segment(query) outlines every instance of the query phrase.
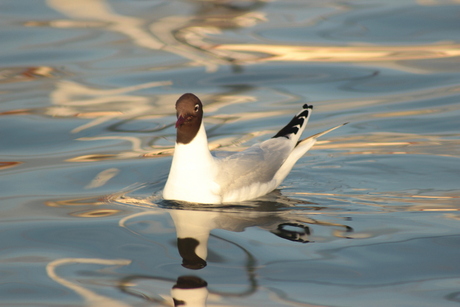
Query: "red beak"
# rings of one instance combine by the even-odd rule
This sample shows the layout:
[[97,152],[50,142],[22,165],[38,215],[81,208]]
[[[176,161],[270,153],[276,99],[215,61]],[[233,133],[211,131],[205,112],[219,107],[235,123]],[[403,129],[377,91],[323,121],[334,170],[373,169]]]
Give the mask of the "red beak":
[[185,121],[186,119],[181,115],[179,115],[177,119],[177,121],[175,125],[176,128],[180,127]]

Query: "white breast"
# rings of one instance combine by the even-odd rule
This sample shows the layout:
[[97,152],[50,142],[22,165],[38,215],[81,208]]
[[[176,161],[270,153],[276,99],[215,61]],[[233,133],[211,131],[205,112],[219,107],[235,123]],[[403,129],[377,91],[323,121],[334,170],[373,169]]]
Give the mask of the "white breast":
[[197,135],[191,143],[187,144],[176,144],[172,163],[169,176],[163,192],[164,199],[179,200],[201,203],[221,203],[220,187],[215,181],[216,173],[218,169],[215,161],[208,149],[206,132],[202,123]]

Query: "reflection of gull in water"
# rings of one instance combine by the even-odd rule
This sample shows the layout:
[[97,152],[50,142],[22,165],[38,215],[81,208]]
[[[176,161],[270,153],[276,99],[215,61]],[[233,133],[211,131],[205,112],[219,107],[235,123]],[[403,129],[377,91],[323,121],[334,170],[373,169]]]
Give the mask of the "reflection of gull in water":
[[[205,266],[208,256],[208,239],[211,237],[233,247],[239,264],[244,263],[240,268],[242,276],[246,276],[239,291],[217,291],[207,287],[206,282],[199,277],[183,275],[178,278],[174,286],[173,278],[153,275],[128,275],[118,281],[118,286],[121,291],[158,305],[170,306],[172,301],[186,304],[176,306],[206,306],[206,297],[210,294],[208,300],[220,300],[226,297],[245,297],[254,293],[259,288],[257,277],[257,259],[252,252],[228,237],[221,237],[210,233],[215,229],[221,229],[239,233],[249,227],[259,227],[281,238],[276,240],[287,240],[304,243],[309,241],[310,227],[328,226],[335,230],[333,234],[338,237],[350,237],[352,229],[346,225],[319,221],[308,217],[308,212],[319,214],[324,208],[304,201],[291,199],[283,196],[279,193],[273,192],[260,201],[249,201],[237,206],[202,206],[163,201],[155,205],[155,198],[134,198],[125,193],[114,195],[104,202],[90,203],[83,200],[64,201],[53,206],[72,206],[72,212],[75,212],[74,206],[89,205],[97,206],[106,203],[142,208],[142,211],[119,219],[119,225],[134,234],[144,237],[144,232],[140,233],[136,231],[138,222],[143,223],[153,215],[163,214],[166,210],[171,216],[175,225],[179,252],[182,257],[184,267],[191,269],[198,269]],[[57,282],[83,296],[90,306],[100,306],[105,302],[111,306],[118,306],[110,303],[110,299],[97,294],[77,283],[57,275],[59,266],[85,264],[122,266],[130,264],[132,260],[124,259],[107,260],[103,259],[65,258],[51,262],[47,268],[48,275]],[[211,246],[213,257],[219,256],[222,251]],[[102,215],[84,214],[79,217],[89,218]],[[163,285],[170,289],[172,298],[165,293]],[[151,229],[155,235],[159,229]]]
[[[206,299],[209,293],[214,297],[225,297],[229,296],[244,297],[252,294],[258,289],[257,274],[257,260],[251,251],[228,239],[210,234],[215,228],[235,232],[241,232],[250,227],[259,227],[274,234],[280,238],[296,242],[305,243],[309,242],[310,227],[314,225],[332,227],[336,229],[334,236],[348,238],[352,228],[343,224],[324,222],[310,218],[298,210],[299,202],[308,205],[309,203],[284,197],[278,193],[274,192],[266,196],[263,201],[251,201],[235,206],[211,206],[163,201],[159,205],[167,210],[174,222],[176,228],[177,246],[184,267],[194,270],[201,269],[207,265],[208,251],[208,241],[211,236],[234,247],[239,251],[243,251],[244,259],[233,259],[238,262],[244,261],[245,265],[241,266],[247,279],[245,288],[237,293],[231,291],[227,293],[208,290],[206,281],[196,276],[180,276],[171,293],[176,306],[206,306]],[[124,279],[120,285],[122,291],[147,300],[161,303],[156,293],[157,283],[162,280],[162,277],[148,276],[131,276]],[[149,215],[158,214],[158,210],[151,210],[127,216],[120,220],[119,225],[134,233],[134,222],[144,220]],[[136,204],[136,200],[126,196],[118,201],[128,203]],[[212,249],[213,257],[219,256],[220,250]],[[316,206],[310,209],[317,211],[321,209]]]
[[171,297],[167,297],[164,293],[158,293],[159,284],[162,283],[172,284],[172,281],[166,278],[157,276],[143,275],[134,275],[123,278],[120,282],[118,286],[121,291],[127,294],[140,298],[149,302],[150,303],[156,303],[156,306],[172,306],[170,302],[174,303],[174,306],[193,307],[203,307],[207,306],[207,299],[208,295],[207,282],[199,277],[193,276],[181,276],[177,278],[176,283],[172,286],[171,293]]
[[194,276],[182,276],[178,278],[178,279],[171,292],[174,302],[175,306],[193,306],[197,307],[202,306],[206,306],[206,299],[208,294],[206,281]]
[[[200,269],[206,266],[206,261],[208,254],[208,242],[212,229],[222,229],[237,232],[243,231],[247,227],[257,226],[273,232],[278,235],[287,239],[304,243],[308,242],[309,228],[299,223],[300,218],[294,222],[286,221],[285,218],[276,213],[270,212],[229,212],[209,211],[187,210],[168,210],[176,226],[177,242],[177,247],[182,258],[182,265],[187,268],[192,269]],[[284,230],[284,225],[297,225],[297,229],[288,231]]]
[[[61,285],[70,289],[84,298],[86,303],[85,306],[92,307],[108,306],[115,307],[127,307],[132,305],[123,303],[119,300],[98,294],[82,286],[82,281],[74,282],[60,276],[56,272],[59,267],[80,264],[86,264],[112,266],[123,266],[131,264],[132,260],[118,259],[82,258],[61,258],[48,263],[46,268],[47,274],[50,278]],[[164,306],[171,306],[170,301],[172,300],[175,306],[193,306],[195,307],[206,306],[206,300],[208,293],[206,281],[194,276],[180,276],[171,291],[172,298],[161,295],[161,298],[148,297],[149,301],[157,303]],[[138,281],[142,279],[156,279],[143,276],[129,276],[118,282],[118,288],[123,292],[146,299],[146,295],[139,295],[138,291],[132,290],[138,285]]]
[[[201,269],[207,265],[208,247],[208,241],[212,230],[219,229],[235,232],[241,232],[250,227],[258,227],[268,231],[283,239],[303,243],[310,242],[309,235],[311,234],[310,225],[337,227],[343,230],[333,233],[338,237],[348,238],[352,228],[343,224],[318,221],[300,213],[293,204],[308,203],[303,201],[290,199],[281,195],[275,191],[257,201],[251,201],[240,203],[235,207],[229,205],[220,207],[164,201],[165,207],[172,218],[176,229],[178,251],[183,260],[182,265],[190,269]],[[131,215],[120,220],[119,226],[129,229],[128,220],[152,214],[157,214],[157,211],[148,211]],[[127,202],[128,198],[124,197],[120,202]],[[314,210],[321,209],[314,206]]]
[[[213,229],[221,229],[236,232],[242,232],[245,228],[256,226],[268,231],[284,239],[302,243],[306,243],[310,241],[309,236],[311,231],[309,225],[316,225],[340,227],[346,232],[351,231],[351,228],[345,225],[333,223],[321,222],[305,216],[296,215],[291,212],[277,211],[267,211],[247,210],[238,212],[202,211],[196,210],[168,210],[174,222],[176,228],[178,249],[183,261],[182,265],[190,269],[199,269],[205,267],[208,253],[208,241],[210,234]],[[267,202],[267,206],[276,206],[276,203],[271,204]]]

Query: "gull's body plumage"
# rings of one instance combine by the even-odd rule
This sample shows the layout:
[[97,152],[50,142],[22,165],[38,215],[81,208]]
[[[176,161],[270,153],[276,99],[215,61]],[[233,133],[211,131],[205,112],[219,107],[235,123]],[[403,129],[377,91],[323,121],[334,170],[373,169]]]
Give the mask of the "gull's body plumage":
[[266,194],[277,188],[289,173],[297,160],[305,154],[314,144],[318,137],[343,125],[341,125],[299,141],[301,135],[305,128],[312,111],[312,106],[304,105],[303,109],[282,129],[272,138],[254,145],[243,151],[218,157],[213,156],[208,148],[207,136],[201,118],[195,128],[196,132],[190,133],[191,137],[179,139],[180,129],[187,129],[187,120],[192,121],[178,106],[182,99],[188,102],[191,98],[193,103],[188,103],[197,109],[197,105],[202,108],[198,98],[192,94],[184,94],[178,101],[176,105],[178,112],[178,136],[170,172],[163,194],[164,199],[178,200],[199,203],[217,203],[238,202],[256,198]]

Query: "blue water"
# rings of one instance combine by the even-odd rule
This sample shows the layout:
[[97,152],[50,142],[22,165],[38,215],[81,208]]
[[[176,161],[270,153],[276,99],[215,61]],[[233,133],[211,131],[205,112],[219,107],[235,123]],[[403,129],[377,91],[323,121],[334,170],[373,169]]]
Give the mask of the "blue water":
[[[456,306],[460,303],[459,228],[460,192],[460,4],[448,0],[348,1],[247,1],[5,0],[0,3],[0,274],[0,305],[5,306],[173,306],[173,297],[184,306]],[[160,195],[168,174],[175,137],[175,101],[184,92],[194,92],[205,104],[205,121],[211,146],[217,150],[241,150],[276,133],[305,102],[315,106],[306,136],[345,122],[349,124],[321,138],[311,151],[300,160],[278,190],[258,200],[226,205],[193,205],[164,201]]]

